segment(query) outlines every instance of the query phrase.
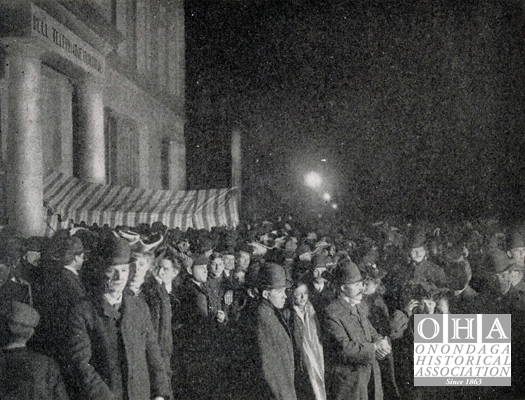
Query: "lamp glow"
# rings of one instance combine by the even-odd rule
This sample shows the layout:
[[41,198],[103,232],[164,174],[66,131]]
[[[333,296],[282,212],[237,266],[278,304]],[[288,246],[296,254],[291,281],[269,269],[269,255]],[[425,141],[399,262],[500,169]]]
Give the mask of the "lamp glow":
[[323,195],[323,199],[328,202],[329,201],[331,200],[331,195],[329,193],[325,192]]
[[310,187],[315,188],[319,187],[320,186],[322,182],[322,178],[321,177],[318,173],[314,172],[309,172],[309,173],[305,175],[305,184]]

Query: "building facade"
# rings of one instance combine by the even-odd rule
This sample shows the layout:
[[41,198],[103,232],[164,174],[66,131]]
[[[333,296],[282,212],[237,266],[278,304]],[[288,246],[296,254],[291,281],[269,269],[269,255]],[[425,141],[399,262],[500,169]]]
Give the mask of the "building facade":
[[1,150],[0,179],[3,184],[2,216],[4,221],[25,235],[41,235],[44,230],[43,184],[46,174],[57,171],[87,182],[155,189],[184,190],[186,180],[184,126],[185,69],[184,12],[183,2],[179,0],[129,0],[23,1],[0,1],[0,112]]

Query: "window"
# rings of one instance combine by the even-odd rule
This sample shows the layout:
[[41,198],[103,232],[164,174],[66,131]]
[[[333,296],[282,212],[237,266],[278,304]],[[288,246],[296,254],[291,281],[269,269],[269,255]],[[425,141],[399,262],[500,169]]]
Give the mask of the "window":
[[138,178],[139,152],[138,139],[138,130],[135,121],[129,118],[120,116],[115,113],[110,109],[105,108],[105,132],[106,154],[106,179],[107,183],[113,185],[132,186],[137,187],[139,183]]

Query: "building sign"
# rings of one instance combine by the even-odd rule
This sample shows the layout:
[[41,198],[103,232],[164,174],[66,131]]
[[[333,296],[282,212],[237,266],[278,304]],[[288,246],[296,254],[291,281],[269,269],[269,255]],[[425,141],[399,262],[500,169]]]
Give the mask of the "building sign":
[[417,314],[414,317],[414,386],[511,386],[511,314],[443,314],[439,315]]
[[104,66],[103,59],[93,48],[73,33],[37,7],[32,4],[32,22],[31,31],[33,36],[42,38],[51,44],[67,58],[91,72],[95,71],[102,75]]

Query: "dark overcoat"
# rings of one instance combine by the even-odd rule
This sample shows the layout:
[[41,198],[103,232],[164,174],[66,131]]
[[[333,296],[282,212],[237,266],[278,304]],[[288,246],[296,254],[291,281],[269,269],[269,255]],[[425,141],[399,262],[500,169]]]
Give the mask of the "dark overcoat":
[[274,307],[268,300],[262,299],[253,316],[251,327],[245,326],[251,333],[242,345],[254,344],[250,347],[246,347],[245,358],[241,362],[245,367],[243,381],[247,387],[248,391],[243,398],[256,400],[261,399],[296,400],[294,376],[294,354],[291,333],[279,310]]
[[331,398],[344,400],[348,399],[363,400],[369,400],[368,391],[369,381],[373,378],[374,390],[374,399],[383,400],[380,371],[373,343],[379,336],[362,310],[360,305],[351,306],[341,295],[326,308],[324,327],[326,339],[325,344],[325,358],[327,369],[327,389]]
[[163,284],[158,282],[154,276],[149,276],[144,283],[141,288],[140,296],[144,299],[148,306],[151,314],[153,328],[157,337],[162,356],[165,362],[165,366],[169,376],[171,373],[171,358],[173,351],[172,318],[172,312],[170,295]]
[[42,400],[46,399],[61,400],[67,400],[68,397],[64,383],[62,380],[58,365],[54,360],[47,356],[32,351],[24,347],[8,350],[4,350],[0,354],[0,399],[5,400]]
[[180,318],[181,326],[177,333],[180,363],[180,376],[177,383],[179,387],[173,389],[180,390],[180,399],[205,399],[218,398],[221,384],[220,372],[218,365],[218,342],[219,324],[216,320],[216,315],[213,310],[206,284],[198,284],[189,278],[185,283],[181,291],[180,300]]
[[68,335],[66,346],[70,371],[77,383],[75,394],[77,399],[111,400],[123,398],[122,392],[126,391],[129,400],[142,400],[157,396],[169,396],[169,387],[163,361],[152,325],[148,307],[140,297],[132,297],[124,292],[121,309],[117,311],[99,296],[82,302],[72,308],[69,318]]

